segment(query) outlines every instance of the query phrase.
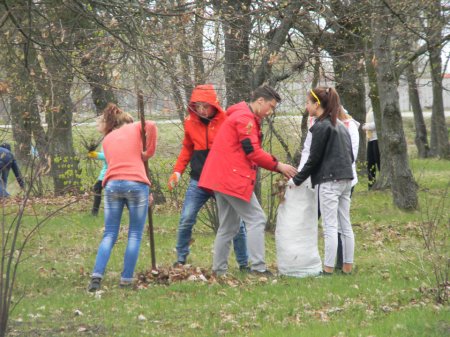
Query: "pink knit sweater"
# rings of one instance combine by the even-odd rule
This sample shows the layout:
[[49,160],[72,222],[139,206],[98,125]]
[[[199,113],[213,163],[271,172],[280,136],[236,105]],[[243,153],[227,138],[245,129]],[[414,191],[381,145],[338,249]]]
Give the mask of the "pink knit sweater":
[[[103,148],[108,168],[103,181],[103,186],[105,186],[108,180],[125,180],[141,182],[151,185],[147,177],[143,161],[141,157],[141,153],[143,149],[141,135],[141,124],[137,122],[125,125],[120,128],[113,131],[106,135],[103,141]],[[146,155],[153,156],[155,152],[157,143],[157,128],[154,122],[150,121],[146,121],[145,125],[146,139]]]

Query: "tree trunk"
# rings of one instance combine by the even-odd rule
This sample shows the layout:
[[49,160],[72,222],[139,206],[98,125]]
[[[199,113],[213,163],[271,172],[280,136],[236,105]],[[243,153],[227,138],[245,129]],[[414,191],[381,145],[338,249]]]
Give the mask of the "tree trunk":
[[[308,120],[309,114],[305,108],[302,113],[301,128],[301,132],[300,147],[295,151],[294,156],[294,163],[298,166],[300,162],[301,158],[301,152],[302,152],[309,128],[308,124]],[[311,85],[311,89],[314,89],[318,85],[321,75],[320,68],[321,70],[321,61],[318,50],[314,59],[314,68],[313,77]]]
[[31,144],[31,124],[30,117],[34,110],[37,110],[36,99],[32,85],[26,69],[21,69],[14,75],[15,80],[13,81],[10,105],[11,103],[11,121],[13,136],[15,142],[14,153],[20,163],[27,163],[30,158]]
[[107,68],[103,65],[98,66],[97,64],[93,67],[91,64],[82,64],[84,67],[84,74],[90,86],[91,90],[91,94],[92,100],[96,108],[96,115],[98,116],[102,114],[103,110],[109,102],[118,103],[115,95],[111,88],[109,79],[107,75]]
[[[194,20],[193,35],[193,45],[194,51],[193,55],[194,77],[194,85],[204,84],[206,77],[204,65],[203,60],[203,52],[204,48],[203,45],[205,20],[196,15]],[[196,0],[196,5],[197,11],[203,15],[205,8],[205,0]]]
[[[382,123],[380,98],[378,89],[377,76],[375,65],[376,62],[371,39],[365,44],[365,61],[369,84],[369,96],[373,110],[375,123],[377,127],[377,135],[379,148],[381,153],[387,152],[387,150],[383,148],[385,144],[383,141],[383,130],[381,127]],[[380,171],[375,184],[373,185],[372,189],[388,189],[391,185],[391,177],[389,168],[386,161],[385,162],[381,156],[380,161]],[[364,142],[364,146],[367,152],[367,147]]]
[[191,66],[189,58],[187,54],[188,53],[181,52],[180,54],[180,58],[182,77],[181,81],[183,85],[185,96],[188,101],[190,97],[191,97],[194,86],[193,87],[193,82],[191,78]]
[[[393,58],[391,44],[392,30],[389,29],[392,22],[388,19],[390,16],[387,8],[383,7],[379,16],[374,18],[372,25],[372,29],[373,46],[377,64],[376,69],[381,106],[382,118],[381,128],[383,132],[382,142],[384,142],[382,149],[381,156],[382,160],[386,162],[391,175],[391,188],[395,205],[402,209],[414,209],[418,207],[417,190],[417,186],[409,166],[407,148],[399,105],[399,100],[397,88],[397,80],[392,59]],[[384,18],[382,21],[380,17]]]
[[[364,29],[364,24],[360,16],[354,15],[355,10],[359,10],[360,4],[354,1],[345,2],[339,1],[330,1],[329,4],[332,11],[336,17],[335,21],[328,21],[328,23],[337,26],[333,35],[328,37],[328,42],[325,47],[332,57],[333,63],[335,85],[341,99],[341,103],[354,119],[362,124],[365,120],[366,112],[366,93],[364,80],[365,76],[364,62],[364,58],[361,52],[364,48],[363,39],[364,34],[367,34]],[[356,160],[360,162],[366,162],[365,133],[359,128],[360,138],[360,142],[359,151]]]
[[442,158],[449,158],[450,154],[450,148],[444,110],[443,99],[442,71],[441,46],[441,35],[444,24],[442,18],[440,0],[434,0],[430,6],[429,25],[427,30],[430,62],[433,98],[431,124],[431,134],[430,145],[432,155],[441,157]]
[[441,73],[441,60],[440,51],[430,51],[430,63],[432,78],[433,104],[432,106],[431,129],[431,137],[430,142],[431,148],[431,152],[434,156],[438,156],[442,158],[449,158],[450,151],[449,150],[449,143],[448,132],[446,124],[443,102],[442,71]]
[[[35,146],[38,156],[38,163],[40,168],[48,166],[47,156],[48,148],[47,138],[41,120],[36,100],[35,91],[32,78],[28,78],[28,83],[23,83],[17,82],[18,87],[13,89],[11,101],[11,115],[13,134],[16,145],[14,153],[19,162],[28,166],[31,159],[31,152],[32,138],[34,138]],[[25,103],[19,99],[20,93],[25,94]],[[35,165],[34,170],[38,169]]]
[[41,65],[47,68],[42,73],[48,73],[44,86],[44,94],[48,104],[46,114],[46,120],[48,124],[48,147],[51,160],[51,166],[50,173],[53,179],[55,195],[63,195],[69,193],[76,193],[80,191],[81,183],[80,178],[79,159],[75,154],[72,136],[72,120],[74,107],[71,98],[70,93],[73,81],[73,74],[68,71],[67,68],[62,68],[57,60],[50,54],[45,54],[43,63]]
[[[348,49],[346,52],[333,58],[333,65],[335,73],[336,90],[337,90],[341,99],[341,103],[344,107],[355,120],[363,124],[365,120],[366,112],[365,98],[364,69],[359,63],[356,57],[357,53],[351,53]],[[359,162],[366,162],[365,134],[360,127],[359,131],[360,135],[360,143],[358,155],[356,159]]]
[[415,132],[416,130],[415,142],[418,152],[419,158],[428,158],[430,149],[428,144],[427,133],[418,91],[417,86],[417,81],[414,69],[414,65],[412,63],[407,66],[406,71],[407,78],[408,82],[408,91],[410,104],[411,104],[414,116]]
[[282,20],[279,25],[274,31],[271,39],[268,43],[262,56],[261,62],[254,76],[253,83],[253,88],[260,86],[270,78],[272,74],[272,69],[273,63],[269,60],[278,53],[285,43],[289,32],[298,16],[299,11],[303,4],[301,1],[292,1],[283,12]]
[[229,0],[224,2],[216,0],[215,7],[219,13],[225,40],[224,68],[226,87],[226,103],[228,107],[243,100],[248,100],[251,92],[250,67],[250,61],[249,50],[250,46],[249,39],[251,28],[250,8],[251,0]]
[[175,74],[171,74],[170,76],[171,78],[171,82],[172,92],[171,94],[174,101],[179,119],[180,119],[181,123],[184,123],[185,115],[185,107],[183,98],[179,87],[177,84],[177,80]]

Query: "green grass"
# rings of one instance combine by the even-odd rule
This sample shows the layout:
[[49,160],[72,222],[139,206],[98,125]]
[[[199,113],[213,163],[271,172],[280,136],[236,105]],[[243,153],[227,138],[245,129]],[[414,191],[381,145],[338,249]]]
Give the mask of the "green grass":
[[[26,258],[20,266],[14,298],[16,305],[10,319],[10,336],[290,336],[444,336],[450,334],[450,314],[448,305],[436,305],[431,289],[435,286],[419,228],[421,218],[428,212],[435,215],[436,207],[448,185],[449,162],[441,160],[420,160],[412,157],[411,167],[419,184],[420,211],[403,212],[394,207],[390,191],[367,191],[365,177],[361,177],[352,199],[352,218],[356,239],[356,258],[357,272],[351,276],[335,275],[331,277],[298,279],[282,277],[266,281],[244,276],[237,271],[234,256],[230,256],[230,273],[234,278],[231,283],[215,284],[187,281],[163,285],[151,285],[145,289],[134,290],[118,288],[127,232],[122,230],[112,254],[102,286],[104,292],[97,296],[88,293],[86,289],[102,233],[103,217],[90,217],[91,197],[87,196],[78,203],[49,220],[32,239],[25,251]],[[167,267],[175,261],[175,247],[180,201],[183,195],[182,189],[170,198],[166,205],[158,206],[154,213],[157,263],[162,267]],[[154,160],[161,165],[159,172],[162,186],[179,150],[180,133],[177,126],[173,125],[160,130],[160,151]],[[211,268],[214,234],[204,225],[196,224],[189,262],[195,266]],[[29,208],[24,219],[23,233],[57,206],[40,199],[34,206],[34,214]],[[275,239],[273,233],[266,233],[266,258],[271,269],[276,270]],[[149,244],[144,237],[136,272],[145,271],[150,267]],[[14,214],[15,206],[8,206],[5,223],[9,224]],[[450,211],[449,198],[444,201],[444,222]],[[443,253],[449,257],[449,243],[444,241]],[[126,211],[122,223],[126,227],[128,221]],[[274,144],[274,152],[281,152],[279,145]],[[95,179],[96,170],[94,166],[91,179]],[[321,237],[318,246],[324,247]]]

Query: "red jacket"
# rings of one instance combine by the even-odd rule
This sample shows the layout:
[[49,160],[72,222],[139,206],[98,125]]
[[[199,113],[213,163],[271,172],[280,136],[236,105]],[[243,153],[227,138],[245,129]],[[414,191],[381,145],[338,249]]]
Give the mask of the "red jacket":
[[[217,133],[220,127],[226,118],[226,114],[220,106],[217,97],[216,93],[212,85],[199,85],[193,91],[188,108],[189,115],[184,122],[184,137],[181,150],[173,171],[183,173],[190,161],[191,170],[190,175],[192,179],[199,180],[204,164]],[[214,106],[217,110],[216,115],[206,124],[202,122],[199,116],[194,111],[194,102],[205,102]]]
[[250,201],[254,188],[258,166],[262,167],[268,170],[275,171],[278,163],[276,158],[261,148],[262,136],[260,124],[260,120],[250,109],[246,102],[242,102],[227,108],[228,117],[222,126],[216,137],[206,162],[199,182],[199,186],[206,189],[216,191],[248,201]]

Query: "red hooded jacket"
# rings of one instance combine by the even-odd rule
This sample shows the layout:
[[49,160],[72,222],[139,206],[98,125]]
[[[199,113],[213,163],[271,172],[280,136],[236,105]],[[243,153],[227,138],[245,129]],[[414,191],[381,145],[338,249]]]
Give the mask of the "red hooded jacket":
[[[217,133],[220,127],[226,118],[226,114],[221,107],[218,101],[216,93],[212,85],[199,85],[194,89],[189,103],[188,110],[189,114],[184,121],[184,137],[181,150],[173,171],[178,172],[182,174],[185,170],[189,162],[191,167],[190,175],[192,179],[199,180],[204,164]],[[208,123],[204,123],[195,112],[194,102],[205,102],[210,104],[216,108],[217,112],[212,119]]]
[[246,102],[242,102],[227,108],[228,117],[225,121],[216,137],[203,169],[203,171],[198,186],[210,190],[219,192],[242,199],[246,201],[250,201],[254,188],[258,166],[262,167],[268,170],[275,171],[278,163],[276,158],[261,148],[262,139],[262,135],[259,117],[252,112]]

